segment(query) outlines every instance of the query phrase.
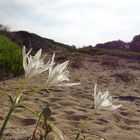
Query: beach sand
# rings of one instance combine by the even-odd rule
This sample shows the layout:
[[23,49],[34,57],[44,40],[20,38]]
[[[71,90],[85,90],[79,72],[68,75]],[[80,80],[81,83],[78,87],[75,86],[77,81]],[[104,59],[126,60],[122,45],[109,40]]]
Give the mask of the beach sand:
[[[53,111],[52,118],[51,116],[50,121],[58,127],[64,134],[66,140],[73,140],[81,122],[86,119],[89,114],[93,111],[94,101],[92,94],[93,92],[95,82],[97,81],[98,85],[98,90],[104,91],[108,90],[110,95],[117,99],[116,104],[122,104],[122,107],[113,111],[99,111],[94,115],[90,118],[90,122],[88,124],[85,128],[85,131],[94,134],[99,135],[108,140],[140,140],[140,62],[135,60],[118,58],[117,57],[102,55],[104,56],[99,56],[95,55],[93,56],[86,54],[74,53],[70,55],[57,55],[57,62],[63,61],[62,62],[69,59],[70,61],[68,68],[70,72],[70,82],[79,82],[82,84],[78,86],[68,87],[51,87],[48,94],[45,89],[37,93],[33,96],[24,101],[24,104],[32,108],[37,111],[41,112],[48,102]],[[12,116],[5,130],[4,135],[4,140],[27,140],[32,134],[38,119],[22,107],[18,107]],[[0,81],[0,93],[5,92],[14,95],[23,79],[24,76],[19,76],[8,80]],[[42,83],[47,80],[47,74],[45,73],[29,80],[27,87],[24,90],[24,94],[27,94],[28,92],[33,90]],[[3,122],[10,105],[8,98],[2,96],[0,99],[0,124],[1,126]]]

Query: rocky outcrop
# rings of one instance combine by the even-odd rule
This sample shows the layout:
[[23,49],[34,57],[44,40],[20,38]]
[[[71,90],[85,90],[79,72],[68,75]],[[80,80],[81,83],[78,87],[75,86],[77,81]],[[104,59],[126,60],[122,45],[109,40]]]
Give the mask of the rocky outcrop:
[[10,38],[11,38],[11,40],[15,42],[21,46],[25,45],[28,48],[33,48],[34,51],[35,49],[35,51],[41,48],[45,51],[60,50],[60,49],[63,50],[69,47],[71,47],[71,46],[56,42],[53,40],[46,38],[44,38],[35,34],[24,31],[20,31],[16,32],[11,32],[3,33]]

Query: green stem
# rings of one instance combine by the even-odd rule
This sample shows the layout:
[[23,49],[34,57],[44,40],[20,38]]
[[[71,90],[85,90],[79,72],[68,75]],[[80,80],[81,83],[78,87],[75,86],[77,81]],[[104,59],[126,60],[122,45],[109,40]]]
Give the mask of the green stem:
[[49,87],[46,85],[44,85],[40,87],[35,89],[35,90],[32,91],[28,93],[28,94],[21,98],[20,103],[24,100],[36,93],[43,89]]
[[25,77],[22,83],[21,83],[19,88],[16,94],[16,97],[18,97],[18,96],[24,88],[26,83],[27,83],[28,79],[28,77]]
[[2,139],[2,137],[3,133],[8,121],[9,120],[11,115],[14,110],[12,107],[11,107],[6,117],[2,126],[0,130],[0,140]]
[[11,104],[13,103],[13,99],[12,96],[7,93],[0,93],[0,96],[4,96],[5,95],[9,97]]
[[[9,95],[7,94],[9,97],[11,101],[12,105],[10,108],[10,109],[6,117],[0,130],[0,140],[2,139],[2,137],[3,133],[8,121],[9,121],[10,118],[12,114],[16,107],[17,106],[14,106],[13,98]],[[16,97],[18,97],[23,89],[24,89],[25,85],[27,82],[28,78],[26,76],[25,78],[21,84],[16,94]]]
[[80,129],[77,134],[76,136],[76,140],[79,140],[80,135],[84,129],[86,124],[87,124],[90,118],[94,115],[96,110],[93,110],[93,111],[82,123],[80,127]]

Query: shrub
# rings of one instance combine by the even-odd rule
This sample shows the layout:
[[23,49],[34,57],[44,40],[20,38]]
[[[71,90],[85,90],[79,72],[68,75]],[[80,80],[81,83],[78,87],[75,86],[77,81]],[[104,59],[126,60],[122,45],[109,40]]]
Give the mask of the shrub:
[[85,48],[80,48],[72,51],[76,51],[82,53],[86,53],[92,55],[102,55],[115,56],[125,58],[139,59],[138,60],[140,59],[140,53],[138,52],[131,51],[125,50],[114,50],[116,49],[112,50],[114,49],[110,50],[112,49],[106,49],[94,47],[83,47]]
[[18,45],[14,43],[9,39],[3,35],[0,35],[0,69],[5,69],[8,73],[12,73],[14,76],[19,75],[22,71],[23,70],[22,63],[22,58],[21,49]]

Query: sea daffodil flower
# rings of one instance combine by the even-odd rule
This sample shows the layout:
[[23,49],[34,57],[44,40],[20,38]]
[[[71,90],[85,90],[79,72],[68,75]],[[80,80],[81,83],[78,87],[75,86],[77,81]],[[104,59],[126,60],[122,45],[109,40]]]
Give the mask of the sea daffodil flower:
[[97,93],[97,83],[95,83],[94,92],[94,102],[95,100],[94,110],[114,110],[122,106],[123,105],[113,105],[112,101],[112,97],[110,96],[109,95],[108,91],[104,92],[103,92],[98,91]]
[[48,79],[46,83],[48,86],[48,87],[53,86],[72,86],[81,84],[79,83],[61,83],[64,81],[69,81],[69,71],[67,70],[67,66],[69,61],[66,61],[62,63],[57,65],[58,66],[52,67],[50,67],[49,70],[49,74]]
[[31,77],[32,77],[41,73],[47,70],[54,64],[53,59],[54,59],[54,55],[53,55],[51,63],[50,61],[48,61],[47,64],[44,64],[43,59],[39,58],[41,57],[42,49],[39,50],[35,55],[36,56],[31,56],[30,53],[32,49],[31,48],[27,54],[26,55],[26,50],[24,45],[22,51],[23,61],[23,65],[25,72],[25,76],[30,78]]

